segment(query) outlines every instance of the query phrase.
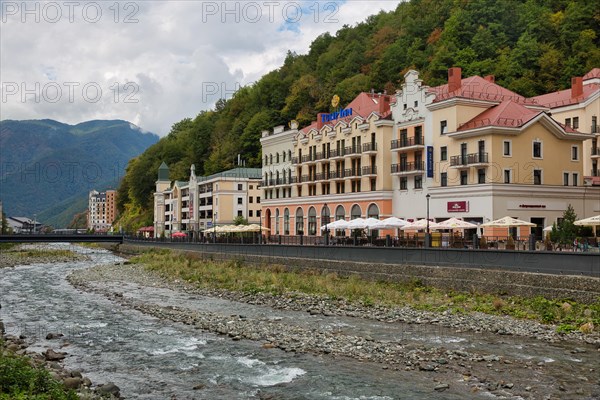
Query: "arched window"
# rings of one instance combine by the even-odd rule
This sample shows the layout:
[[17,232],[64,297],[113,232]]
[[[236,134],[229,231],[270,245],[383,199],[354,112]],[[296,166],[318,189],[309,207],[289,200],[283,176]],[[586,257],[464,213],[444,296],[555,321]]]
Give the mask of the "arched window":
[[302,208],[298,208],[296,212],[295,220],[296,228],[296,234],[299,235],[303,235],[304,233],[303,213],[303,212]]
[[276,153],[276,163],[279,163],[280,161],[280,154],[278,153]]
[[280,223],[279,216],[280,218],[280,213],[279,209],[276,209],[275,214],[275,234],[278,235],[280,234],[279,229]]
[[269,163],[272,164],[273,164],[273,156],[271,153],[269,156]]
[[368,208],[367,216],[368,218],[372,218],[379,219],[379,210],[377,205],[375,204],[371,204]]
[[290,216],[289,209],[287,208],[285,208],[284,213],[284,233],[285,235],[289,235],[290,233]]
[[335,214],[335,220],[341,220],[345,219],[345,210],[343,206],[339,205],[336,209]]
[[269,156],[265,155],[264,160],[264,165],[268,165],[268,157]]
[[314,207],[310,207],[308,214],[308,234],[311,235],[315,235],[317,230],[316,210]]
[[354,205],[351,209],[351,220],[362,217],[361,216],[361,209],[359,205]]

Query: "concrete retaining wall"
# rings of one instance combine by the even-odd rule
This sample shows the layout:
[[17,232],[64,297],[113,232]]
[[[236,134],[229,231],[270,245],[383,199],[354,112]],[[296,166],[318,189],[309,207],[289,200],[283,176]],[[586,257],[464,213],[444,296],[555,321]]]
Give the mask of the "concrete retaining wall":
[[[475,293],[486,293],[504,295],[514,295],[526,297],[543,296],[548,298],[571,299],[588,303],[600,299],[600,278],[578,275],[560,275],[536,272],[527,272],[486,267],[475,268],[472,264],[466,267],[447,264],[437,266],[423,265],[397,260],[393,263],[371,262],[359,260],[352,261],[342,260],[321,259],[317,257],[323,250],[331,248],[305,247],[312,256],[307,258],[307,251],[298,251],[303,257],[287,255],[281,257],[276,250],[279,246],[262,246],[262,250],[266,252],[272,250],[270,254],[253,255],[253,251],[242,251],[239,247],[236,252],[230,247],[223,251],[223,246],[172,245],[164,246],[206,259],[226,260],[239,259],[251,264],[278,264],[290,269],[317,269],[345,276],[355,274],[367,279],[401,282],[420,281],[423,285],[446,289]],[[137,252],[149,248],[149,243],[131,243],[119,246],[122,252]],[[337,252],[332,251],[329,256],[335,256]],[[349,251],[344,258],[353,253]],[[339,250],[349,248],[334,248]]]

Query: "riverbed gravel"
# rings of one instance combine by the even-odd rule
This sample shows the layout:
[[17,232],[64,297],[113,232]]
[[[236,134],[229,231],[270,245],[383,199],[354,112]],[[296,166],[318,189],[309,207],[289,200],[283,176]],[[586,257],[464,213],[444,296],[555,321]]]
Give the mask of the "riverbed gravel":
[[[435,390],[442,391],[458,381],[474,393],[483,391],[499,398],[566,398],[559,393],[576,398],[592,398],[600,395],[600,382],[596,375],[597,365],[590,366],[589,373],[593,378],[566,380],[557,387],[555,377],[545,373],[547,365],[520,358],[475,351],[450,349],[443,345],[426,345],[413,341],[375,339],[364,333],[351,334],[286,322],[270,317],[251,317],[235,314],[227,315],[175,306],[163,306],[129,296],[126,289],[132,285],[149,288],[164,288],[193,296],[205,296],[272,308],[278,310],[307,312],[313,315],[349,317],[388,323],[407,323],[416,326],[442,326],[450,332],[485,332],[497,335],[499,342],[508,335],[555,343],[560,342],[578,343],[586,347],[582,352],[591,351],[600,353],[600,338],[597,332],[586,334],[578,332],[566,334],[556,333],[556,326],[506,317],[474,313],[467,315],[421,311],[405,307],[370,306],[300,293],[277,295],[261,293],[241,293],[218,289],[201,289],[188,282],[168,279],[147,270],[142,266],[125,262],[76,271],[68,277],[70,283],[81,290],[102,294],[116,303],[162,319],[194,326],[201,330],[228,336],[233,340],[251,340],[261,342],[264,348],[278,348],[288,352],[323,354],[329,357],[345,357],[379,364],[383,368],[435,374]],[[113,284],[121,282],[121,290],[114,290],[120,286]]]

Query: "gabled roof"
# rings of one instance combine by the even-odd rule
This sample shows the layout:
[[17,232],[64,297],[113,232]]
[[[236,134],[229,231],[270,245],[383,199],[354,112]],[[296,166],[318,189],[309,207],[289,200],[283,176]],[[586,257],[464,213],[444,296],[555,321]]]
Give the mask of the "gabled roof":
[[524,125],[540,113],[540,111],[532,110],[522,105],[511,100],[505,100],[498,105],[491,107],[467,122],[460,125],[457,131],[462,131],[489,126],[512,127],[519,127]]
[[[324,124],[333,127],[341,121],[345,122],[347,125],[353,119],[358,116],[366,119],[371,113],[375,112],[379,114],[379,103],[381,100],[378,94],[373,94],[365,92],[362,92],[344,108],[348,109],[352,108],[353,115],[347,117],[338,119]],[[318,121],[314,121],[309,125],[300,131],[306,134],[312,129],[317,129]],[[385,117],[391,113],[391,109],[383,115],[379,117]],[[390,96],[390,102],[395,101],[395,96]]]
[[600,68],[594,68],[591,70],[582,77],[583,81],[584,81],[596,78],[600,78]]
[[555,108],[580,103],[585,101],[597,92],[600,88],[600,84],[596,83],[591,83],[583,85],[583,94],[575,98],[571,98],[571,88],[546,94],[534,97],[531,99],[544,106],[551,108]]
[[439,102],[453,98],[462,98],[487,101],[501,102],[507,100],[522,104],[535,104],[532,100],[520,95],[493,82],[487,80],[479,76],[472,76],[461,80],[461,84],[460,88],[450,92],[448,84],[429,88],[428,92],[436,94],[433,104]]

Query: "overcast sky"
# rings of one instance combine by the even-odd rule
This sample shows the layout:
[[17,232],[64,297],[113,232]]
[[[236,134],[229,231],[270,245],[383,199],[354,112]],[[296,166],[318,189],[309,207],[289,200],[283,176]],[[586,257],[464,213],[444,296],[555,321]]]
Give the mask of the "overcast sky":
[[195,117],[201,110],[210,109],[220,97],[230,98],[236,87],[254,82],[267,72],[281,66],[288,49],[301,54],[306,53],[312,40],[327,30],[333,34],[345,24],[353,25],[382,10],[394,10],[400,1],[239,1],[146,1],[118,2],[108,1],[86,2],[80,1],[28,2],[0,0],[0,41],[1,119],[34,119],[49,118],[68,123],[76,123],[92,119],[123,119],[162,136],[167,134],[172,124],[186,117]]

